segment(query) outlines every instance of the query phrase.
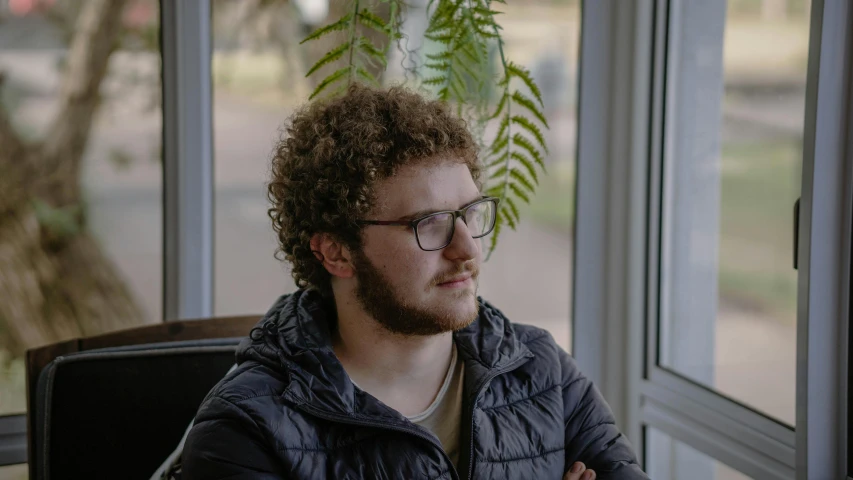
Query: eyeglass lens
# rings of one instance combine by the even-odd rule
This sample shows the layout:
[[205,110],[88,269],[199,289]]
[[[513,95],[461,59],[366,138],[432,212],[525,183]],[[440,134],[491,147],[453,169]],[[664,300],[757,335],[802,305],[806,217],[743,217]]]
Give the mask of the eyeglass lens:
[[[428,250],[441,248],[449,244],[452,239],[455,218],[453,213],[439,213],[423,219],[418,223],[417,232],[421,248]],[[495,220],[495,205],[493,201],[485,201],[473,205],[466,210],[465,221],[473,238],[478,238],[487,234],[492,230]]]

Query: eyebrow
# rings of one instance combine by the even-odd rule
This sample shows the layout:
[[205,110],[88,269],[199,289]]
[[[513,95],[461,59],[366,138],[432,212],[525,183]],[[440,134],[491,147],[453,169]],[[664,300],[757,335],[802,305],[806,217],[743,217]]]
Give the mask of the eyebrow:
[[[441,212],[449,210],[440,210],[427,209],[423,210],[420,210],[408,215],[399,218],[399,221],[411,221],[434,213]],[[478,201],[483,199],[483,196],[480,194],[473,200],[462,205],[459,209],[460,210]]]

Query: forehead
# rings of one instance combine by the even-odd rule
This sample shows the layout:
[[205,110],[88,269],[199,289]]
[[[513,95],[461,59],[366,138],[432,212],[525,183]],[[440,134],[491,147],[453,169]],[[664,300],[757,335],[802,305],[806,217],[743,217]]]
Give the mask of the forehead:
[[455,209],[478,198],[479,191],[467,166],[458,162],[445,161],[437,163],[417,163],[403,166],[391,177],[378,181],[374,187],[375,205],[373,211],[374,215],[386,215],[389,219],[404,216],[421,211],[433,211]]

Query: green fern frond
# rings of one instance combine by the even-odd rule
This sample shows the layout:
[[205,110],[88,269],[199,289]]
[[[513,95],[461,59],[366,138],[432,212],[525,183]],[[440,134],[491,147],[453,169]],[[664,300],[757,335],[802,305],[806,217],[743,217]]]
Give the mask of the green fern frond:
[[509,208],[513,215],[517,222],[520,218],[519,210],[514,201],[512,197],[507,196],[505,203]]
[[498,169],[490,175],[489,179],[493,179],[502,178],[506,176],[508,169],[509,168],[505,165]]
[[344,43],[326,53],[325,55],[312,66],[306,74],[306,78],[312,74],[324,66],[333,62],[343,57],[343,56],[351,46],[351,42],[348,41]]
[[460,51],[463,55],[466,60],[473,63],[479,63],[483,62],[485,56],[484,52],[480,51],[474,42],[470,42],[472,43],[467,43],[460,47]]
[[[396,41],[402,38],[401,26],[403,21],[400,13],[401,0],[381,0],[381,2],[390,4],[390,13],[387,21],[375,13],[376,5],[356,0],[348,5],[348,13],[335,22],[318,29],[305,38],[302,43],[322,38],[335,32],[346,31],[346,41],[324,54],[307,72],[306,77],[313,75],[323,68],[331,64],[345,64],[330,75],[322,79],[308,99],[313,99],[321,95],[333,96],[345,91],[348,86],[357,81],[363,81],[380,87],[379,79],[367,69],[385,69],[388,65],[388,56]],[[368,30],[379,32],[388,42],[372,40],[363,34]]]
[[461,7],[460,3],[451,1],[449,2],[445,1],[440,3],[439,6],[434,12],[427,29],[426,33],[434,33],[439,30],[451,28],[457,15],[457,13]]
[[375,47],[371,41],[367,38],[362,36],[358,42],[358,47],[360,51],[370,59],[374,61],[379,62],[383,67],[387,67],[387,60],[384,52]]
[[496,155],[499,153],[503,152],[502,158],[506,156],[505,148],[509,141],[509,136],[505,136],[501,137],[498,137],[490,148],[491,155]]
[[434,41],[441,43],[445,45],[449,45],[454,39],[454,35],[449,33],[442,34],[425,34],[425,38]]
[[538,186],[538,175],[535,168],[533,163],[524,153],[517,151],[511,151],[510,157],[515,160],[526,169],[529,175]]
[[315,98],[329,86],[339,81],[344,78],[348,75],[350,71],[350,67],[346,66],[339,69],[333,73],[323,79],[317,86],[313,92],[309,97],[309,101]]
[[503,154],[498,157],[495,158],[489,162],[486,166],[488,168],[493,168],[497,166],[502,164],[506,164],[506,160],[509,155],[506,151]]
[[454,16],[449,16],[447,17],[433,17],[434,23],[429,26],[425,33],[427,35],[438,35],[452,33],[453,29]]
[[485,7],[479,6],[475,6],[473,9],[474,12],[479,14],[482,15],[491,17],[492,16],[499,15],[503,14],[503,12],[495,11]]
[[519,91],[516,90],[512,96],[513,101],[517,104],[523,107],[533,114],[545,127],[549,127],[548,126],[547,120],[542,112],[531,99]]
[[511,119],[513,123],[517,124],[534,136],[537,141],[544,151],[547,153],[547,148],[545,142],[544,135],[538,127],[525,117],[517,115],[513,115]]
[[389,25],[380,17],[365,9],[360,9],[357,17],[361,25],[368,27],[380,33],[387,34],[389,33]]
[[432,77],[422,80],[421,83],[427,85],[443,85],[445,81],[444,77],[435,76],[437,77]]
[[533,80],[529,72],[524,68],[510,62],[506,65],[507,77],[512,77],[519,78],[528,88],[543,108],[544,106],[541,93],[538,87]]
[[446,50],[439,53],[429,53],[424,56],[428,59],[438,61],[444,61],[450,59],[452,56],[452,52]]
[[490,257],[491,254],[495,249],[497,245],[497,241],[500,236],[502,229],[503,223],[501,217],[501,213],[500,209],[497,213],[497,217],[495,227],[492,233],[489,238],[489,246],[487,250],[488,252],[486,260]]
[[439,25],[434,25],[429,28],[425,33],[425,37],[428,38],[440,37],[448,35],[453,35],[455,31],[452,24],[452,18],[451,20],[446,21]]
[[484,191],[486,196],[495,197],[499,197],[502,193],[502,186],[500,185],[496,185]]
[[513,139],[514,145],[522,148],[527,151],[537,164],[544,169],[545,165],[541,154],[537,148],[525,137],[518,133],[513,135]]
[[499,221],[501,220],[505,221],[514,231],[517,227],[517,217],[513,215],[513,213],[510,209],[506,207],[502,207],[500,210]]
[[510,183],[509,186],[510,190],[512,190],[514,194],[525,202],[525,203],[529,204],[531,200],[527,192],[518,187],[516,183]]
[[512,168],[509,172],[510,177],[530,192],[535,194],[535,188],[533,184],[527,179],[521,171],[516,168]]
[[[499,35],[491,31],[484,27],[479,27],[478,26],[477,31],[481,37],[492,39],[499,38]],[[492,27],[487,27],[490,28]]]
[[508,95],[504,94],[505,95],[502,95],[496,108],[495,111],[490,118],[490,119],[494,119],[500,117],[503,112],[503,110],[507,103]]
[[423,67],[434,70],[442,72],[450,71],[451,67],[449,62],[428,62],[423,65]]
[[465,87],[458,81],[456,81],[452,78],[449,85],[450,91],[456,99],[463,100],[466,98]]
[[495,138],[500,138],[506,134],[509,128],[510,124],[510,119],[509,115],[505,115],[501,121]]
[[327,34],[337,31],[343,31],[350,27],[350,22],[352,19],[352,14],[348,14],[339,19],[338,21],[318,29],[313,32],[301,41],[300,44],[303,44],[309,41],[317,39]]
[[461,68],[468,76],[469,78],[474,79],[478,78],[478,74],[475,70],[477,64],[473,64],[470,62],[461,61],[457,63]]
[[372,85],[376,87],[381,87],[381,83],[369,72],[361,66],[355,67],[355,72],[358,77],[366,81]]

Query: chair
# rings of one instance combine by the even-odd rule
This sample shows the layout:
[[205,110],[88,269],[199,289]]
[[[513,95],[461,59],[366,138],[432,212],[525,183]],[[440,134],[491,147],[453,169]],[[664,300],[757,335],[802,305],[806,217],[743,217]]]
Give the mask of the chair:
[[27,351],[28,435],[29,476],[31,480],[94,479],[99,478],[148,479],[177,445],[204,397],[234,363],[234,353],[238,343],[261,318],[254,316],[171,322],[153,325],[92,337],[75,339]]

